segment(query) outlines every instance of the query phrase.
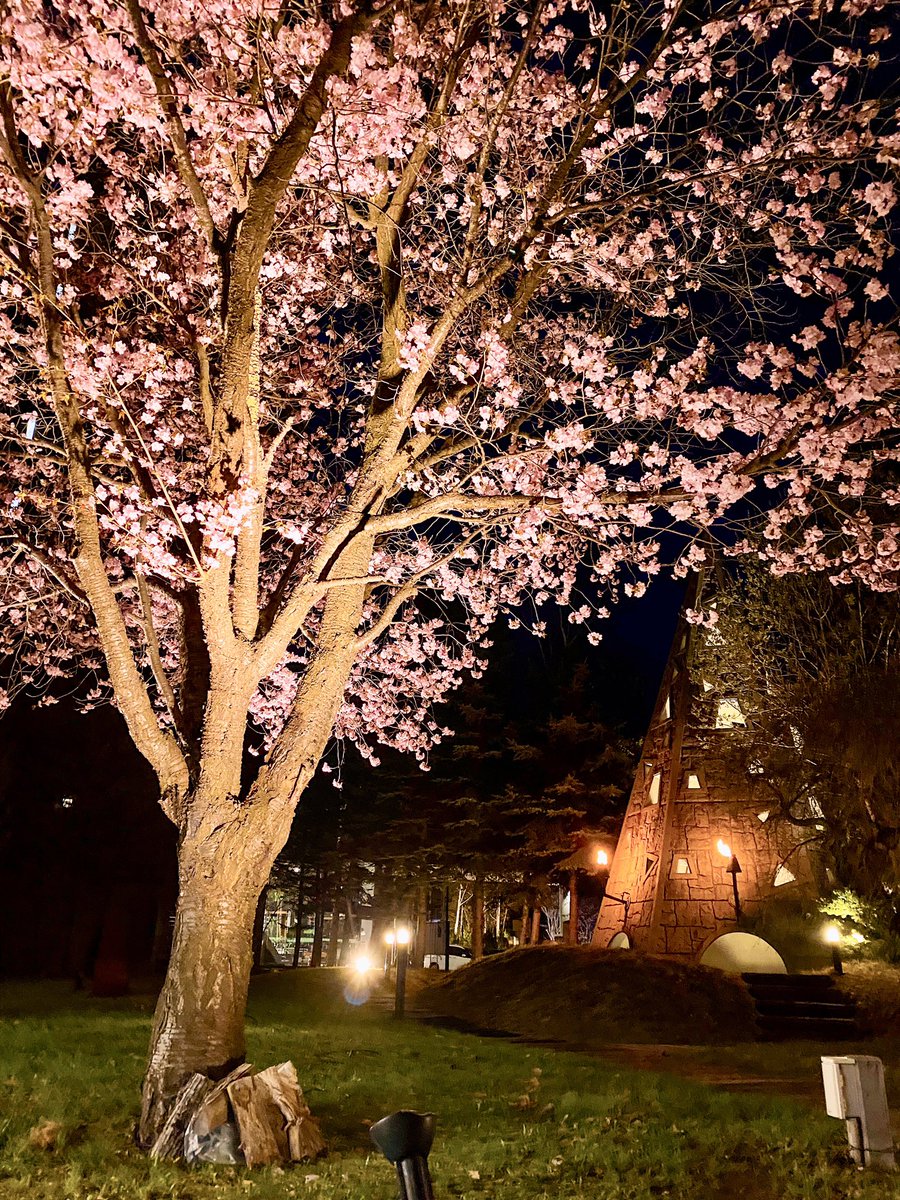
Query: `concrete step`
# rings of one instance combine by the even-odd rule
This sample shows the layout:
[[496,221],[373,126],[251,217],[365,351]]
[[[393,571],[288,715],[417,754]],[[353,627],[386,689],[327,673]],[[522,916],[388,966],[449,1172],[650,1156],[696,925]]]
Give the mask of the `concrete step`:
[[859,1038],[859,1029],[854,1018],[824,1018],[795,1016],[789,1017],[784,1016],[778,1017],[760,1015],[757,1019],[760,1039],[768,1041],[812,1039],[822,1041],[841,1041]]
[[838,1000],[831,1002],[801,999],[797,1000],[780,997],[773,999],[763,999],[755,996],[756,1011],[759,1016],[776,1017],[801,1017],[822,1018],[855,1019],[855,1005]]
[[748,973],[743,976],[756,1008],[758,1029],[763,1040],[811,1039],[826,1040],[845,1040],[859,1035],[855,1002],[840,992],[832,975],[752,974]]
[[831,991],[836,990],[836,977],[829,974],[801,974],[745,973],[741,976],[751,990],[766,988],[791,989],[807,992]]

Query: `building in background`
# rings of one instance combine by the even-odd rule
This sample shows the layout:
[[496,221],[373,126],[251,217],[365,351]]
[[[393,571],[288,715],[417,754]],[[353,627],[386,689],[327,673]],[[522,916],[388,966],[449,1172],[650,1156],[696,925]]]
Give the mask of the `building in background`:
[[[817,964],[824,951],[817,938],[819,923],[811,919],[824,881],[808,829],[778,818],[762,781],[735,769],[731,742],[747,721],[738,696],[719,695],[691,674],[700,640],[708,632],[688,622],[683,613],[647,734],[592,940],[595,947],[628,948],[733,970],[781,972]],[[695,589],[684,607],[699,607]]]

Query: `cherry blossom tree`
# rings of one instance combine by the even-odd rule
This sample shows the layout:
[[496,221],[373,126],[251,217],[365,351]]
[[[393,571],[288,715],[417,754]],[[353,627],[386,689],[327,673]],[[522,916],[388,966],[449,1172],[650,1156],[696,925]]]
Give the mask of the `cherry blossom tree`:
[[[675,570],[690,571],[712,537],[741,552],[744,523],[762,527],[764,556],[777,572],[816,570],[890,589],[897,573],[896,310],[888,285],[900,144],[894,103],[881,95],[891,31],[882,0],[698,0],[443,0],[65,0],[8,0],[3,7],[0,94],[0,307],[4,526],[0,548],[8,693],[46,691],[58,675],[83,683],[88,703],[112,699],[159,780],[162,806],[179,829],[180,895],[172,956],[153,1031],[140,1132],[149,1139],[190,1071],[221,1072],[241,1057],[253,910],[299,799],[333,738],[352,740],[374,762],[379,742],[425,755],[441,731],[430,710],[468,671],[477,671],[491,622],[558,602],[597,640],[596,622],[621,586],[640,591],[681,537]],[[264,748],[255,760],[245,752],[251,728]]]

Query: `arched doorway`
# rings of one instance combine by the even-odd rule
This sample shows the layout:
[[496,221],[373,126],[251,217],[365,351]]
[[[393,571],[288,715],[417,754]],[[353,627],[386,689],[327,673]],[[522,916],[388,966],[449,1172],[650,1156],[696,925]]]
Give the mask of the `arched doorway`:
[[768,973],[787,974],[787,968],[780,954],[767,942],[758,936],[742,932],[730,932],[720,936],[707,946],[700,958],[701,965],[712,967],[731,973]]
[[631,948],[630,938],[625,932],[621,931],[613,936],[608,945],[609,949],[621,949],[626,950]]

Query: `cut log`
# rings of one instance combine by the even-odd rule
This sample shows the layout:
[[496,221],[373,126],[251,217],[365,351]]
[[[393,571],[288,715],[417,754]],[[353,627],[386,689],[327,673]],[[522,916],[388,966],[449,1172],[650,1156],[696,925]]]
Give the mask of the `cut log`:
[[253,1069],[252,1064],[244,1063],[213,1085],[187,1124],[186,1131],[199,1139],[207,1135],[230,1119],[227,1090],[233,1082],[252,1073]]
[[174,1102],[161,1131],[150,1149],[150,1156],[154,1159],[179,1159],[183,1156],[184,1136],[186,1125],[207,1095],[215,1086],[213,1082],[202,1074],[195,1074],[190,1077],[177,1094]]
[[254,1076],[240,1078],[228,1085],[227,1091],[238,1125],[241,1149],[249,1166],[318,1157],[326,1149],[318,1126],[303,1098],[293,1063],[286,1062],[269,1068]]
[[263,1072],[275,1102],[283,1117],[288,1141],[289,1158],[294,1162],[317,1158],[325,1153],[327,1148],[317,1121],[306,1103],[299,1085],[295,1067],[290,1061],[270,1068]]

